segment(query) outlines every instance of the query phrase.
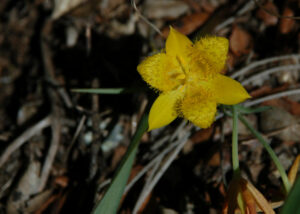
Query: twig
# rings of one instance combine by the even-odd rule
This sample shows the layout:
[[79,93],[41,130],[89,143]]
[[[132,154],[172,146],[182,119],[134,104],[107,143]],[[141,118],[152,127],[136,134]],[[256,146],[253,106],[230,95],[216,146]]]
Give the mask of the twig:
[[273,11],[269,10],[262,5],[258,0],[253,0],[258,6],[259,7],[267,13],[278,18],[283,19],[289,19],[300,20],[300,17],[292,16],[283,16]]
[[17,150],[19,148],[27,141],[37,133],[38,133],[45,128],[47,128],[51,123],[51,116],[47,116],[36,124],[28,129],[24,132],[16,139],[12,142],[8,146],[3,153],[0,158],[0,169],[6,161],[7,161],[11,154]]
[[242,8],[236,13],[237,15],[233,17],[231,17],[227,19],[226,20],[215,27],[214,32],[217,32],[229,25],[233,23],[234,23],[235,19],[240,16],[244,15],[245,13],[250,11],[256,7],[253,6],[255,6],[254,2],[250,1],[248,1],[244,6],[243,8]]
[[55,156],[57,152],[60,140],[61,123],[57,117],[55,120],[52,120],[52,137],[50,147],[44,164],[42,170],[40,178],[39,189],[38,187],[38,192],[41,192],[44,188],[48,179],[53,162],[54,162]]
[[[170,143],[170,145],[166,148],[154,158],[134,177],[128,184],[125,189],[124,194],[126,194],[137,181],[150,169],[157,163],[155,162],[160,162],[164,156],[174,149],[178,144],[179,142],[178,140],[178,143]],[[164,142],[166,141],[165,137],[163,137],[161,141]]]
[[300,69],[300,65],[283,65],[285,66],[280,66],[273,68],[265,70],[259,73],[252,76],[241,82],[242,85],[246,85],[249,84],[249,83],[261,78],[263,76],[269,75],[273,73],[283,71],[296,70]]
[[[289,125],[279,129],[262,134],[263,137],[266,138],[272,137],[282,133],[283,132],[288,130],[294,127],[294,126],[299,124],[300,123],[296,123]],[[254,140],[258,140],[254,137],[253,138],[249,138],[244,140],[241,140],[241,144],[246,145],[247,145],[254,141]]]
[[159,150],[159,149],[163,144],[164,146],[169,139],[170,139],[170,135],[165,135],[167,136],[164,136],[157,140],[156,141],[150,148],[150,151],[154,151]]
[[292,55],[277,56],[265,59],[258,61],[253,62],[243,68],[238,71],[237,71],[230,76],[230,77],[234,79],[241,76],[245,74],[254,68],[259,66],[264,65],[268,63],[270,63],[282,60],[291,59],[300,59],[300,54],[290,54]]
[[[53,88],[48,88],[47,91],[49,95],[51,101],[52,119],[52,137],[50,146],[42,169],[38,191],[42,191],[46,185],[50,172],[52,166],[57,152],[60,140],[61,123],[60,119],[61,117],[60,100],[56,92]],[[52,27],[52,21],[47,21],[42,29],[41,40],[41,51],[42,53],[44,70],[46,79],[50,80],[52,82],[56,82],[55,77],[55,69],[52,60],[50,49],[46,41],[51,31]]]
[[155,163],[152,168],[152,169],[149,174],[147,178],[144,186],[142,192],[144,192],[151,183],[151,182],[155,176],[157,171],[159,170],[162,160],[163,162],[163,158],[164,157],[160,156]]
[[[101,158],[99,155],[99,151],[101,148],[101,137],[99,123],[100,125],[101,118],[98,112],[99,112],[100,103],[99,101],[99,97],[97,94],[93,94],[92,97],[92,111],[97,113],[91,115],[93,116],[91,117],[92,123],[92,140],[90,157],[89,170],[88,181],[92,180],[98,171],[99,169],[99,158]],[[92,87],[94,88],[98,88],[100,87],[98,79],[97,78],[92,81]]]
[[186,133],[182,138],[177,141],[178,142],[178,146],[176,148],[173,153],[171,153],[169,157],[161,167],[154,177],[152,181],[151,181],[140,195],[139,199],[138,199],[134,208],[133,211],[134,214],[137,213],[141,206],[144,201],[149,194],[165,172],[177,156],[187,141],[190,135],[190,132],[186,132]]
[[65,88],[60,88],[59,87],[58,92],[60,96],[63,100],[65,104],[68,108],[72,108],[73,106],[73,104],[68,94],[69,93],[67,93]]
[[244,105],[244,106],[249,107],[269,100],[276,99],[287,96],[295,95],[296,94],[300,94],[300,89],[293,89],[295,90],[290,90],[282,92],[281,92],[267,96],[250,101],[245,102]]
[[170,141],[176,140],[174,139],[177,137],[179,137],[181,132],[186,125],[187,124],[187,120],[182,120],[182,121],[178,127],[176,129],[170,139]]
[[151,161],[151,162],[146,165],[133,179],[128,183],[124,191],[123,195],[126,195],[128,192],[141,177],[149,170],[161,160],[158,156],[152,160]]
[[135,0],[131,0],[131,3],[138,16],[146,23],[156,31],[159,35],[163,37],[163,35],[161,31],[152,23],[144,16],[141,13],[138,9],[136,5]]
[[64,163],[67,163],[71,149],[72,149],[81,131],[86,120],[86,116],[84,115],[83,115],[76,129],[75,133],[73,137],[70,145],[67,150],[66,154],[64,158]]

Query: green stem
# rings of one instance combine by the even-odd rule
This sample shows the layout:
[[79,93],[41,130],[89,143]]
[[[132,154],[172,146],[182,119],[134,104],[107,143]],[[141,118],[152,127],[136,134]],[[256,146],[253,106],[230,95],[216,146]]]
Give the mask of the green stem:
[[233,119],[233,123],[232,140],[232,161],[234,177],[239,175],[240,171],[239,166],[238,146],[238,111],[237,106],[232,106]]
[[240,120],[251,132],[261,143],[267,151],[277,168],[280,174],[286,193],[287,193],[290,191],[291,185],[288,179],[288,177],[284,169],[277,156],[271,147],[266,141],[260,133],[252,127],[248,121],[241,115],[239,115],[239,118]]
[[108,189],[99,203],[97,204],[92,213],[95,214],[99,214],[106,213],[113,214],[117,213],[118,208],[131,170],[137,151],[139,143],[143,135],[146,131],[148,127],[148,115],[144,113],[144,114],[140,121],[136,131],[128,148],[126,153],[122,159],[120,164],[116,172]]

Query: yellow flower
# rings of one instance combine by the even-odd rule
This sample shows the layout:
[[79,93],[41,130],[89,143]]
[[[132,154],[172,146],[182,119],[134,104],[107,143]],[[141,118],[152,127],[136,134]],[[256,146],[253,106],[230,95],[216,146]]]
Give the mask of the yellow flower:
[[227,58],[228,46],[228,39],[221,37],[206,37],[201,39],[193,44],[186,36],[178,32],[171,27],[166,43],[165,51],[148,57],[138,65],[137,70],[145,81],[152,87],[161,92],[151,108],[149,115],[149,130],[159,128],[172,122],[176,117],[180,116],[185,118],[202,128],[207,128],[213,123],[216,112],[217,104],[233,105],[241,102],[250,97],[247,92],[240,83],[220,73],[224,67]]

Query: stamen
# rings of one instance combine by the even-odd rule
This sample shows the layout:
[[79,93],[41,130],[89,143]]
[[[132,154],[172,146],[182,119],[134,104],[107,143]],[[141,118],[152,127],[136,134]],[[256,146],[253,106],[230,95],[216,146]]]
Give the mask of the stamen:
[[176,58],[184,74],[186,75],[186,72],[184,66],[183,66],[181,61],[179,57],[177,55]]

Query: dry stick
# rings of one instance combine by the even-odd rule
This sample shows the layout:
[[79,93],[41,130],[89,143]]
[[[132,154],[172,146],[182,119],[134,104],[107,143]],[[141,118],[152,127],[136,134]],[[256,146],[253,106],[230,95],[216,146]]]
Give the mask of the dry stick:
[[60,139],[61,123],[58,119],[56,119],[52,121],[52,137],[50,147],[44,164],[42,169],[39,186],[38,191],[39,192],[41,192],[44,188],[48,179],[53,162],[58,149]]
[[[166,155],[172,150],[176,147],[180,141],[177,141],[178,143],[170,143],[170,145],[161,152],[146,165],[128,184],[125,189],[124,194],[126,194],[137,181],[150,169],[157,163],[155,162],[160,162],[163,158]],[[171,137],[170,135],[166,136],[163,137],[154,144],[151,148],[152,151],[159,148],[160,146],[170,139],[170,141],[172,141],[177,137],[180,135],[179,131],[183,129],[187,122],[185,120],[181,122],[181,123],[176,129],[173,135]]]
[[300,89],[292,89],[294,90],[290,90],[282,92],[281,92],[267,96],[253,100],[254,101],[248,101],[243,104],[245,105],[243,106],[248,107],[259,104],[260,103],[270,100],[275,99],[282,97],[289,96],[297,94],[300,94]]
[[[246,107],[250,107],[273,99],[277,99],[282,97],[289,96],[293,95],[300,94],[300,89],[292,89],[294,90],[290,90],[277,93],[267,96],[253,100],[244,102],[242,105]],[[216,116],[215,120],[217,120],[223,117],[224,115],[224,113],[220,113]]]
[[289,54],[291,55],[277,56],[265,59],[251,63],[245,67],[236,72],[229,77],[234,78],[232,79],[236,78],[245,74],[254,68],[259,66],[264,65],[268,63],[270,63],[282,60],[291,59],[300,59],[300,54]]
[[12,153],[18,149],[26,142],[37,133],[38,133],[45,128],[47,128],[51,123],[51,116],[47,116],[36,124],[28,129],[24,132],[16,139],[12,142],[8,146],[3,153],[0,158],[0,169],[3,165],[8,159]]
[[152,23],[144,16],[141,14],[136,5],[135,0],[131,0],[131,3],[134,9],[140,18],[151,27],[161,36],[163,37],[163,35],[161,31]]
[[[180,136],[180,133],[185,126],[186,126],[187,122],[187,120],[183,120],[180,124],[176,129],[170,139],[170,141],[176,140],[175,139],[175,138]],[[187,128],[189,129],[192,127]]]
[[[275,136],[281,133],[290,129],[299,124],[300,123],[294,123],[296,124],[292,124],[284,127],[267,133],[261,134],[263,137],[267,139],[267,138]],[[251,144],[255,139],[257,142],[257,138],[255,137],[251,138],[250,138],[243,140],[241,140],[241,144],[246,145]]]
[[[91,121],[92,119],[92,140],[90,157],[89,164],[89,170],[88,181],[92,180],[95,176],[96,175],[99,168],[98,159],[102,157],[98,155],[101,148],[101,138],[100,129],[99,125],[101,121],[101,116],[97,113],[96,114],[92,114]],[[92,111],[94,112],[99,112],[100,103],[99,101],[99,97],[97,94],[93,94],[92,97]],[[92,82],[92,87],[94,88],[98,88],[100,87],[98,79],[94,79]]]
[[161,157],[158,159],[157,160],[153,166],[152,169],[149,174],[144,185],[142,192],[144,192],[151,183],[151,182],[155,176],[157,171],[158,171],[161,164],[163,160],[163,157]]
[[[140,178],[150,169],[157,163],[155,162],[160,162],[166,154],[167,154],[174,149],[173,148],[177,146],[178,144],[174,143],[170,143],[170,145],[166,148],[154,158],[134,177],[128,184],[125,189],[124,194],[126,194],[131,188],[139,179]],[[163,137],[163,141],[166,142],[165,137]]]
[[283,71],[296,70],[300,69],[300,65],[283,65],[285,66],[280,66],[273,68],[265,70],[259,73],[252,76],[241,82],[242,85],[246,85],[256,80],[261,78],[263,76],[269,75],[273,73]]
[[70,97],[66,91],[65,88],[60,88],[59,87],[58,92],[60,96],[63,100],[65,104],[68,108],[72,108],[73,106],[73,104]]
[[167,136],[164,136],[157,140],[156,141],[150,148],[150,151],[154,151],[159,150],[159,149],[163,144],[164,146],[169,139],[170,139],[170,135],[165,135]]
[[[52,166],[57,152],[60,140],[61,123],[60,120],[61,115],[59,106],[60,102],[59,98],[54,90],[48,87],[48,93],[51,100],[52,114],[52,137],[50,146],[42,169],[38,191],[42,191],[46,185],[50,172]],[[52,26],[52,22],[48,21],[44,25],[41,36],[41,50],[42,54],[45,73],[46,78],[55,83],[55,71],[53,63],[52,63],[50,50],[45,40],[50,33]]]
[[157,183],[162,176],[174,160],[183,147],[187,141],[191,133],[187,132],[186,133],[182,138],[177,141],[178,145],[176,149],[174,151],[166,161],[164,164],[156,174],[152,181],[149,184],[145,190],[141,193],[139,198],[134,208],[133,213],[137,213],[144,201]]
[[[254,9],[255,7],[255,6],[254,2],[250,1],[249,1],[243,6],[245,7],[241,8],[237,13],[237,16],[241,16],[245,14],[245,13],[250,11]],[[229,25],[233,23],[234,23],[234,22],[237,17],[235,16],[236,17],[231,17],[227,19],[226,20],[215,27],[214,32],[217,32]]]
[[273,11],[269,10],[262,5],[258,0],[253,0],[258,6],[259,7],[267,13],[281,19],[289,19],[300,20],[300,17],[290,16],[283,16]]
[[75,133],[73,137],[70,145],[67,150],[66,154],[64,158],[64,161],[62,162],[67,163],[69,156],[70,153],[81,131],[86,120],[86,116],[84,115],[83,115],[76,129]]
[[157,157],[161,157],[159,156],[158,156],[152,160],[134,177],[131,181],[127,184],[125,189],[123,195],[126,195],[128,192],[141,177],[157,163],[160,162],[161,159]]

